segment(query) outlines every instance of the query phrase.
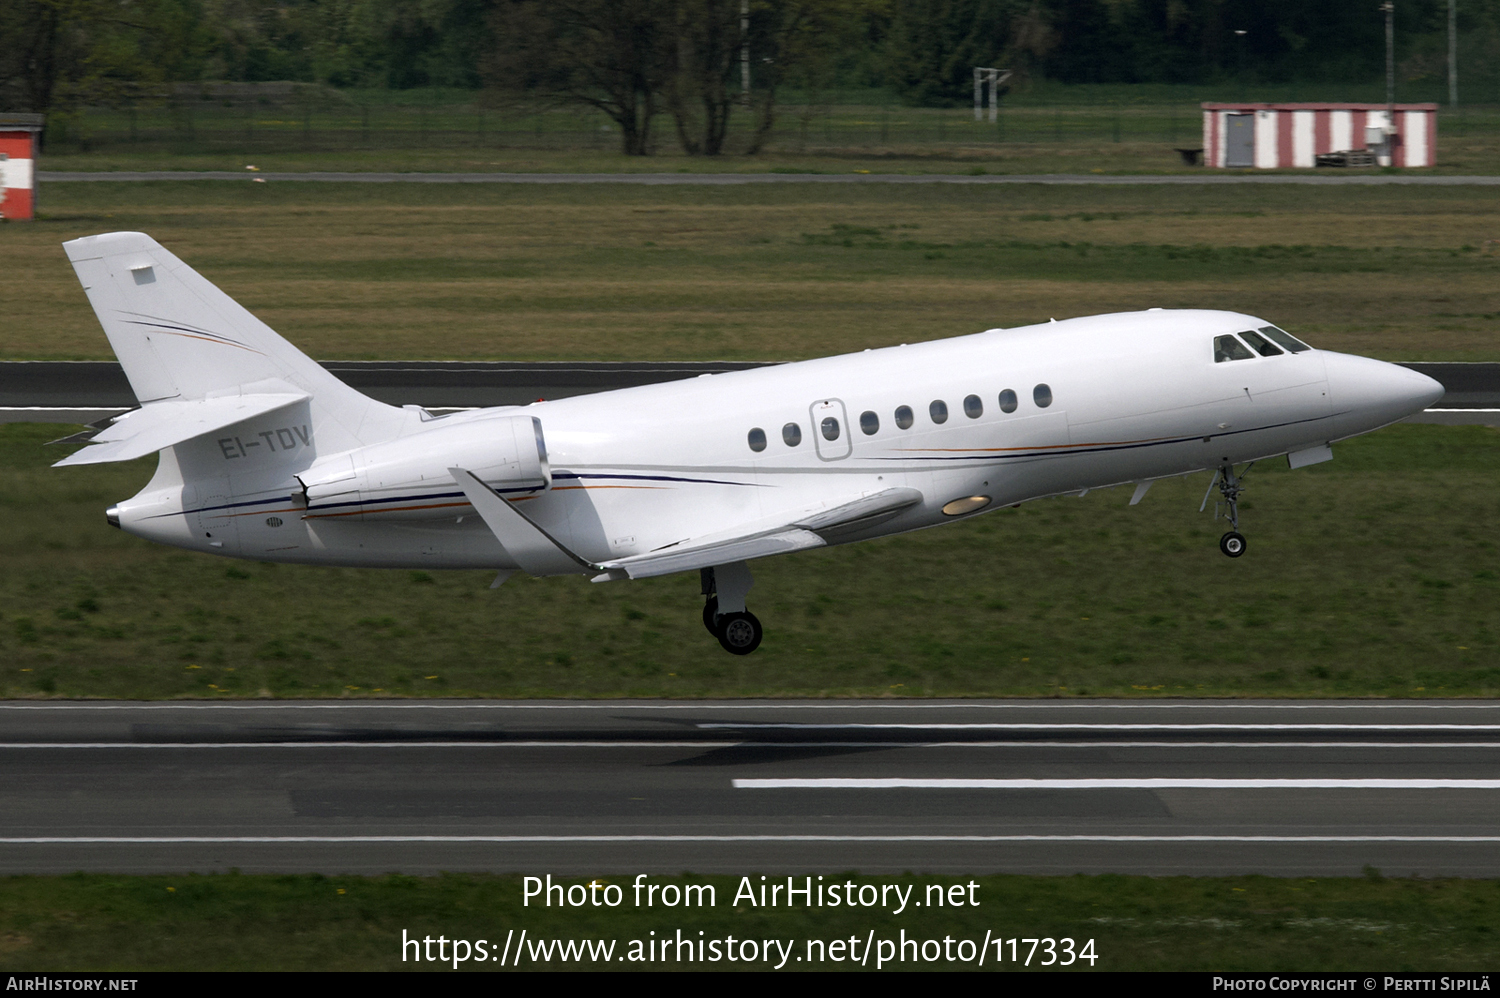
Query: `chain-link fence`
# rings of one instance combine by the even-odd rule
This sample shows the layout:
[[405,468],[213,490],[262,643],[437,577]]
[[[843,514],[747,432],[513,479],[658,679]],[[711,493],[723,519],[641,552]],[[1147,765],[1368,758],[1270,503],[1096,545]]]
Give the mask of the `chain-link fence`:
[[[506,100],[479,93],[348,92],[302,84],[222,84],[183,87],[50,115],[46,148],[59,153],[131,149],[182,153],[410,149],[616,150],[619,145],[619,128],[601,111]],[[1246,96],[1241,88],[1195,88],[1196,93],[1179,95],[1168,88],[1115,87],[1008,96],[992,121],[987,113],[977,120],[972,108],[911,108],[868,92],[814,96],[792,93],[779,105],[769,148],[780,152],[893,151],[939,147],[992,147],[1018,143],[1082,144],[1133,143],[1196,146],[1201,138],[1200,100],[1233,100]],[[1440,135],[1500,134],[1499,102],[1440,110]],[[725,151],[738,152],[747,145],[752,124],[748,112],[735,110]],[[1251,93],[1248,99],[1274,101],[1327,101],[1310,87]],[[653,123],[654,144],[661,153],[677,151],[672,119],[663,114]],[[1402,102],[1419,100],[1428,95],[1401,94]],[[1372,95],[1358,94],[1372,103],[1383,102]]]

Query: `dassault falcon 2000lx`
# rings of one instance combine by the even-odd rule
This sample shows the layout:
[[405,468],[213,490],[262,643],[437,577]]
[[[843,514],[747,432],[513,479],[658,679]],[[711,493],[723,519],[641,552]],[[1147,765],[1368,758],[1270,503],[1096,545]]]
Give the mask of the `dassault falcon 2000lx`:
[[1226,311],[1159,310],[1088,317],[538,403],[435,415],[420,408],[383,405],[346,386],[145,234],[124,232],[80,238],[64,246],[141,406],[113,420],[58,466],[128,460],[160,452],[156,474],[139,494],[107,510],[109,523],[153,541],[230,557],[327,565],[497,569],[496,586],[517,570],[536,576],[583,574],[598,582],[700,571],[706,624],[730,653],[748,654],[761,643],[762,625],[746,608],[752,559],[919,529],[1039,498],[1133,483],[1135,505],[1156,479],[1209,470],[1230,527],[1219,545],[1230,558],[1245,553],[1237,505],[1247,464],[1285,454],[1293,469],[1331,459],[1330,443],[1378,428],[1428,407],[1444,393],[1438,382],[1395,364],[1315,349],[1262,319]]

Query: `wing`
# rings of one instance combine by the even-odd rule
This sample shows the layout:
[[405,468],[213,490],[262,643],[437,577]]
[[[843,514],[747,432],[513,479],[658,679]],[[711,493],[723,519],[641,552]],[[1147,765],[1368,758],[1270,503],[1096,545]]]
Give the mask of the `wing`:
[[458,467],[450,472],[512,559],[524,570],[533,575],[564,574],[582,568],[599,572],[594,581],[626,578],[639,579],[716,566],[825,545],[842,534],[851,533],[893,517],[922,501],[923,495],[915,489],[895,488],[861,496],[795,515],[786,522],[767,529],[724,532],[678,543],[644,554],[597,564],[574,554],[528,518],[519,507],[503,499],[471,473]]

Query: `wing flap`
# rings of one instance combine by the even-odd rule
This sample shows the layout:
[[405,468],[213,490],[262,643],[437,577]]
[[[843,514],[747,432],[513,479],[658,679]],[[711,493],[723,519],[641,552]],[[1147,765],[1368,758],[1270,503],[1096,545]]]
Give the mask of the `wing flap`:
[[915,489],[893,488],[799,515],[772,528],[736,536],[707,538],[607,563],[601,566],[612,573],[621,571],[633,580],[743,561],[827,545],[830,535],[859,529],[892,517],[922,501],[923,495]]
[[647,578],[726,564],[826,545],[826,541],[815,533],[797,527],[763,535],[686,548],[673,548],[608,563],[600,566],[609,571],[622,571],[631,579]]
[[919,490],[908,488],[891,488],[831,507],[796,520],[793,525],[819,533],[848,532],[882,522],[921,502],[924,497]]
[[310,398],[306,393],[273,393],[228,396],[194,400],[168,400],[150,403],[117,417],[109,426],[92,438],[88,445],[52,466],[59,467],[133,460],[196,437],[285,407]]

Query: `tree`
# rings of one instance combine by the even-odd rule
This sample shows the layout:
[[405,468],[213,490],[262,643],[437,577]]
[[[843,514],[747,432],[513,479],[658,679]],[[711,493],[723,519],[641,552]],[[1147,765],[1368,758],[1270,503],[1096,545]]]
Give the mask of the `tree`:
[[593,107],[608,115],[621,129],[622,151],[627,155],[648,155],[651,149],[651,127],[675,66],[672,34],[672,0],[502,0],[493,20],[498,45],[487,69],[490,80],[500,87]]
[[105,102],[137,86],[198,77],[212,42],[196,0],[0,0],[0,93],[10,108],[42,113],[64,110],[79,103]]
[[947,106],[964,103],[972,93],[972,73],[975,66],[1014,68],[1002,64],[1001,55],[1011,41],[1011,21],[1021,18],[1035,36],[1045,19],[1035,4],[1024,5],[1018,0],[896,0],[888,42],[888,71],[895,87],[909,103],[921,106]]
[[752,58],[752,90],[750,104],[754,127],[745,153],[754,155],[763,149],[775,124],[778,89],[799,76],[805,81],[817,78],[833,64],[841,48],[880,4],[879,0],[751,0],[749,44]]
[[675,121],[679,143],[688,155],[719,155],[723,150],[735,95],[730,83],[739,63],[743,39],[741,28],[742,0],[680,0],[674,5],[672,29],[672,62],[667,80],[666,104]]

